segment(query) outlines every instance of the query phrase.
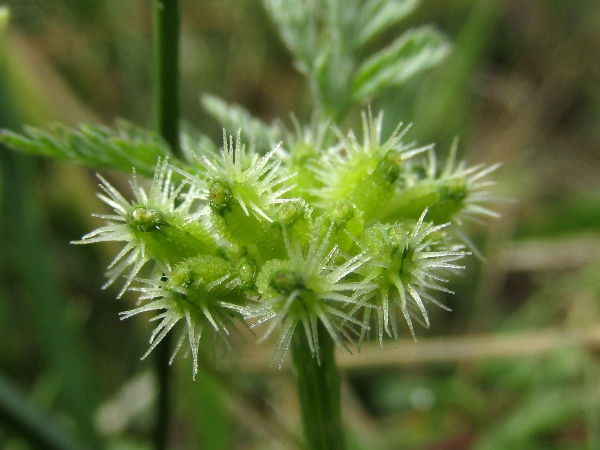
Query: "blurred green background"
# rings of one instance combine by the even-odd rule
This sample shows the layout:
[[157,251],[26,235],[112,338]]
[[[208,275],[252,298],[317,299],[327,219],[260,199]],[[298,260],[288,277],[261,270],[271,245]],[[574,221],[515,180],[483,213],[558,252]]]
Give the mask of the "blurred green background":
[[[501,219],[467,229],[486,259],[468,258],[466,273],[451,282],[456,294],[443,300],[454,312],[432,311],[432,329],[418,331],[419,343],[412,343],[408,329],[398,349],[392,341],[383,349],[368,346],[355,356],[341,355],[344,413],[352,449],[600,449],[600,6],[598,0],[425,0],[403,26],[433,23],[450,36],[455,48],[444,64],[402,87],[390,90],[373,104],[373,110],[385,109],[385,124],[390,130],[400,121],[414,123],[407,139],[435,144],[443,157],[455,135],[460,138],[459,152],[470,164],[503,161],[493,193],[517,201],[496,204]],[[118,321],[118,312],[132,307],[134,296],[115,301],[116,287],[101,291],[104,268],[119,248],[110,245],[76,246],[68,244],[103,223],[89,214],[106,212],[96,196],[97,182],[92,169],[15,154],[2,147],[0,159],[0,390],[16,395],[86,445],[116,449],[151,449],[152,405],[155,391],[151,360],[139,361],[147,346],[149,325],[142,320]],[[0,33],[0,126],[20,130],[22,123],[41,126],[57,121],[73,125],[86,120],[112,125],[117,116],[143,126],[152,127],[152,17],[150,0],[9,0],[11,24]],[[205,91],[241,104],[263,120],[288,119],[290,111],[306,122],[311,117],[306,87],[258,0],[182,0],[182,118],[219,140],[220,126],[200,108],[199,95]],[[269,366],[270,349],[250,339],[235,344],[231,352],[218,359],[217,368],[191,381],[190,359],[175,360],[174,420],[171,448],[244,449],[298,448],[300,430],[292,373]],[[0,415],[0,447],[6,449],[39,448],[23,440]],[[125,193],[128,174],[105,173]],[[342,127],[357,125],[356,113]]]

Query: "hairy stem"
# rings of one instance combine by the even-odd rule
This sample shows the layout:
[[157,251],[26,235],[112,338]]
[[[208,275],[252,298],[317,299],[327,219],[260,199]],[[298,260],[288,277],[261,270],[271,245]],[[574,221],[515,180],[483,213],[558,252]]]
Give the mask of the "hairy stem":
[[339,373],[334,358],[334,342],[320,321],[318,327],[320,350],[320,361],[313,357],[308,342],[304,327],[297,327],[294,333],[291,345],[292,357],[301,409],[301,414],[306,442],[306,448],[310,450],[345,450],[346,446],[341,418],[340,389]]
[[[179,18],[179,0],[154,0],[155,34],[154,49],[155,75],[155,109],[157,130],[170,146],[175,154],[179,153],[179,33],[180,29]],[[171,339],[169,334],[163,340],[157,349],[156,366],[159,388],[155,435],[155,449],[162,450],[167,447],[170,419],[170,397],[169,393],[170,381],[169,359],[170,355]]]

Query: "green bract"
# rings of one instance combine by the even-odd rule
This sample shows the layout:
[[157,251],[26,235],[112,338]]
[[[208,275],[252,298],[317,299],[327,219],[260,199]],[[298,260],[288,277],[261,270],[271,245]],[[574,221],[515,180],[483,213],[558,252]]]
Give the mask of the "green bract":
[[[109,284],[129,270],[122,292],[128,288],[140,292],[142,306],[123,314],[124,318],[149,310],[160,310],[158,326],[151,338],[150,352],[179,321],[185,327],[176,350],[188,339],[196,374],[200,336],[208,330],[226,339],[232,325],[250,320],[250,327],[266,327],[260,334],[263,341],[278,332],[274,354],[285,355],[297,326],[302,327],[314,356],[319,358],[319,322],[337,345],[351,349],[367,337],[373,321],[381,345],[386,335],[399,339],[396,311],[400,311],[414,337],[413,321],[429,326],[427,302],[446,308],[432,296],[436,291],[451,292],[443,285],[451,272],[463,268],[454,262],[468,254],[454,232],[463,217],[495,215],[480,203],[491,199],[484,189],[490,182],[484,179],[497,166],[466,168],[463,163],[455,167],[455,146],[444,169],[437,171],[433,146],[415,147],[401,141],[408,128],[400,126],[385,140],[381,135],[382,115],[374,117],[369,112],[363,115],[363,138],[360,142],[352,132],[345,134],[332,125],[285,136],[286,144],[267,149],[243,145],[239,131],[235,141],[225,135],[220,155],[202,148],[190,149],[196,164],[183,169],[159,160],[148,194],[133,177],[134,201],[129,202],[102,178],[103,200],[115,210],[115,215],[103,215],[109,224],[83,237],[82,243],[116,240],[126,244],[109,268]],[[141,286],[130,287],[136,278]],[[149,270],[138,279],[145,265]],[[174,173],[183,181],[173,182]]]

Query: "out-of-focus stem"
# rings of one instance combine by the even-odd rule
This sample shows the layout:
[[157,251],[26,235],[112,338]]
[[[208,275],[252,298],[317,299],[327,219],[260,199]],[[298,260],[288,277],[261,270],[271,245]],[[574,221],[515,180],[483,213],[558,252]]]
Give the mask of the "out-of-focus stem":
[[[155,33],[154,50],[155,103],[156,127],[159,133],[170,146],[175,154],[179,154],[179,43],[180,27],[179,0],[154,0]],[[155,449],[160,450],[166,449],[168,440],[170,420],[170,372],[169,368],[170,348],[170,334],[163,339],[156,352],[157,376],[159,384],[159,389],[155,435]]]
[[309,346],[304,327],[297,327],[292,338],[291,349],[293,363],[301,409],[301,414],[306,442],[306,448],[310,450],[345,450],[346,446],[341,417],[339,372],[336,366],[334,355],[334,343],[324,326],[320,322],[318,327],[320,350],[320,359],[314,358]]

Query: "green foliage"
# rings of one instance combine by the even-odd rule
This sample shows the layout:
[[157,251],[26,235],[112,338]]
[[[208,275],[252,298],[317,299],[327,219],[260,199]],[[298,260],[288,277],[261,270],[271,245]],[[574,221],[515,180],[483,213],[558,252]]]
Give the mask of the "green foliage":
[[403,83],[412,76],[439,63],[449,53],[450,45],[444,35],[430,26],[408,31],[382,49],[367,58],[363,55],[377,37],[390,29],[416,8],[419,2],[415,0],[368,0],[363,2],[356,0],[343,1],[339,0],[298,2],[294,0],[263,0],[285,43],[294,56],[298,70],[307,77],[316,105],[335,119],[341,119],[351,106],[371,100],[385,88]]
[[[121,122],[115,132],[103,126],[85,124],[75,130],[58,124],[49,131],[27,127],[24,134],[3,130],[0,140],[17,150],[115,169],[134,169],[133,201],[128,200],[103,178],[101,199],[115,210],[113,215],[101,215],[109,224],[87,235],[78,243],[121,241],[125,246],[109,266],[107,286],[126,273],[126,281],[119,296],[129,288],[141,292],[142,306],[124,314],[124,318],[150,310],[162,311],[151,339],[151,351],[180,320],[185,324],[177,350],[187,335],[196,374],[200,336],[210,330],[225,339],[231,325],[250,320],[251,327],[268,321],[263,340],[279,329],[276,352],[286,353],[297,325],[303,327],[313,356],[319,357],[320,340],[317,329],[320,323],[335,343],[348,347],[363,340],[371,326],[371,313],[375,311],[378,338],[383,346],[384,333],[399,339],[394,310],[398,305],[414,337],[413,319],[429,327],[426,302],[440,305],[428,291],[449,291],[443,285],[447,271],[462,268],[452,262],[467,255],[454,231],[462,214],[494,215],[480,204],[491,199],[482,189],[490,183],[482,180],[493,168],[455,166],[453,153],[444,169],[438,171],[433,146],[418,147],[403,141],[408,128],[400,124],[387,139],[382,139],[382,115],[363,114],[362,142],[351,131],[344,133],[335,123],[351,106],[358,105],[441,61],[450,47],[445,37],[429,26],[408,31],[369,57],[374,41],[416,8],[418,1],[308,2],[266,0],[265,5],[311,87],[316,110],[311,125],[296,124],[293,133],[278,123],[268,125],[251,116],[246,109],[206,94],[202,99],[203,107],[227,128],[240,130],[235,140],[224,133],[222,148],[217,152],[212,142],[189,127],[181,134],[181,146],[187,161],[177,160],[166,142],[152,132]],[[140,186],[135,174],[154,175],[148,193]]]
[[[451,139],[461,136],[460,153],[477,162],[501,158],[506,166],[494,191],[519,200],[482,236],[480,226],[449,226],[439,231],[468,233],[482,250],[487,263],[465,257],[454,262],[469,269],[444,275],[456,296],[430,291],[433,297],[456,311],[450,314],[425,302],[432,329],[423,333],[414,319],[418,344],[402,340],[410,335],[399,307],[395,307],[401,341],[397,350],[384,331],[385,353],[372,348],[366,333],[377,340],[377,312],[372,308],[356,312],[371,311],[370,330],[366,330],[360,356],[341,359],[350,402],[345,405],[349,448],[513,448],[555,450],[600,448],[598,387],[600,378],[596,353],[600,268],[598,264],[599,170],[596,150],[600,142],[598,60],[600,5],[597,1],[563,2],[427,1],[413,14],[359,48],[357,60],[365,61],[407,28],[432,21],[454,39],[451,58],[438,69],[412,77],[406,84],[373,96],[374,105],[385,110],[382,141],[387,140],[399,120],[414,122],[403,141],[436,142],[441,173]],[[147,341],[146,312],[130,323],[115,321],[116,309],[135,309],[132,291],[123,301],[111,301],[118,290],[99,291],[103,269],[97,265],[115,248],[110,244],[64,248],[65,243],[92,230],[99,220],[87,218],[90,210],[106,213],[90,191],[97,183],[86,178],[88,171],[43,160],[16,171],[9,161],[26,157],[0,150],[2,221],[1,294],[2,370],[22,388],[28,404],[36,406],[74,433],[97,409],[99,399],[109,400],[135,371],[150,367],[151,361],[137,362]],[[139,2],[40,0],[10,0],[12,25],[0,39],[2,69],[12,68],[11,78],[0,78],[0,125],[18,131],[17,120],[38,124],[52,116],[78,121],[80,109],[65,107],[69,99],[44,70],[31,70],[30,60],[53,68],[86,106],[106,117],[117,114],[142,125],[151,123],[149,20],[130,20],[139,16]],[[318,197],[302,188],[323,185],[313,169],[321,154],[339,141],[334,121],[311,116],[297,77],[289,74],[287,62],[254,0],[236,0],[228,2],[182,2],[185,21],[181,72],[182,116],[216,140],[217,144],[188,126],[180,137],[187,172],[201,172],[191,153],[217,155],[222,142],[198,107],[198,88],[234,100],[261,117],[287,116],[294,109],[298,121],[274,140],[293,152],[286,163],[296,185],[287,196],[308,198],[313,206]],[[212,365],[201,359],[195,383],[188,375],[191,358],[175,361],[177,444],[185,448],[272,448],[278,445],[256,427],[273,410],[294,436],[299,434],[289,409],[288,372],[272,373],[249,337],[219,362],[217,378],[229,384],[214,395],[235,419],[215,428],[219,410],[206,402],[208,389],[200,382]],[[407,161],[420,179],[418,186],[398,191],[393,203],[411,229],[431,199],[448,199],[435,209],[429,208],[424,222],[438,224],[470,218],[459,205],[463,190],[456,180],[447,182],[444,192],[425,180],[426,152]],[[108,448],[150,448],[152,390],[141,393],[147,409],[123,419],[119,431],[99,430]],[[342,199],[325,213],[334,225],[330,238],[346,254],[356,246],[351,237],[368,227],[360,210]],[[306,228],[305,206],[290,201],[276,211],[277,221]],[[351,127],[362,143],[357,109],[350,108],[340,123],[343,137]],[[253,145],[249,125],[221,120],[234,137],[239,127],[248,150]],[[256,267],[246,255],[237,264],[248,285],[254,285]],[[3,422],[0,447],[25,447]],[[131,194],[113,172],[108,179],[131,201]],[[147,186],[142,174],[153,175],[155,160],[146,171],[137,168],[140,185]],[[253,141],[258,155],[273,150],[265,142]],[[137,276],[150,279],[154,263],[150,260]],[[91,383],[77,366],[83,362],[91,368]],[[381,1],[376,12],[401,3]],[[37,220],[47,232],[27,231]],[[89,344],[65,361],[65,353],[80,348],[82,342]],[[558,361],[569,361],[573,370],[562,370]],[[184,176],[174,171],[173,182],[178,186]],[[29,206],[39,217],[20,215]],[[568,330],[590,336],[583,342]],[[384,239],[375,226],[372,240]],[[185,318],[172,333],[176,341]],[[547,343],[560,350],[547,355]],[[170,163],[183,168],[181,160],[170,158]],[[211,352],[209,339],[200,352]],[[150,287],[135,279],[131,286]],[[358,18],[369,24],[369,13]],[[248,402],[260,411],[248,412]],[[235,254],[214,256],[230,260]],[[81,403],[92,413],[82,414]],[[548,327],[557,340],[548,339]]]
[[406,32],[387,47],[381,50],[360,64],[357,69],[351,81],[351,93],[353,101],[358,103],[371,98],[389,86],[400,85],[419,72],[437,65],[447,54],[449,50],[449,45],[445,37],[432,27],[423,27]]
[[77,130],[60,124],[56,124],[48,130],[32,127],[25,127],[25,133],[21,134],[8,130],[0,130],[0,142],[16,150],[32,154],[70,160],[77,163],[128,171],[133,167],[140,173],[146,176],[152,176],[158,158],[164,158],[172,155],[171,149],[157,134],[149,130],[135,126],[124,121],[119,121],[116,132],[102,125],[90,124],[81,124]]
[[[10,12],[9,8],[3,5],[4,6],[0,6],[0,32],[3,36],[4,34],[6,29],[8,25],[10,17]],[[3,61],[1,60],[0,60],[1,63]]]
[[[332,126],[332,142],[327,146],[319,139],[317,149],[309,139],[300,142],[291,134],[283,141],[298,145],[302,151],[313,145],[304,163],[310,175],[297,190],[296,182],[294,148],[276,147],[267,152],[245,147],[239,134],[235,140],[225,134],[219,155],[198,147],[195,159],[187,170],[160,161],[148,193],[134,180],[132,186],[136,198],[131,203],[103,179],[103,199],[116,213],[103,216],[109,224],[85,236],[80,243],[122,241],[126,244],[109,267],[109,284],[129,270],[122,294],[135,280],[142,281],[140,300],[149,303],[123,315],[127,317],[150,310],[163,310],[151,341],[152,350],[181,319],[185,326],[177,350],[186,335],[193,352],[195,373],[200,336],[210,330],[225,339],[232,323],[249,320],[252,327],[267,322],[262,340],[276,331],[280,332],[274,351],[285,355],[297,326],[304,328],[312,354],[319,358],[320,338],[316,328],[320,322],[336,345],[358,345],[369,332],[372,312],[376,315],[377,334],[382,346],[384,334],[399,338],[394,312],[397,304],[414,336],[413,320],[429,327],[426,303],[441,305],[429,291],[449,291],[443,285],[447,271],[463,268],[453,263],[467,254],[455,236],[462,214],[486,216],[494,214],[479,203],[489,200],[485,178],[496,166],[467,168],[461,163],[455,168],[453,157],[441,172],[437,170],[432,146],[417,147],[402,143],[406,129],[399,126],[388,139],[381,139],[382,114],[374,119],[370,113],[363,116],[363,141]],[[412,207],[401,201],[404,192],[420,192],[410,195]],[[155,268],[141,279],[138,275],[144,267]],[[428,208],[435,213],[437,225],[428,220]],[[205,273],[208,267],[221,271]]]

